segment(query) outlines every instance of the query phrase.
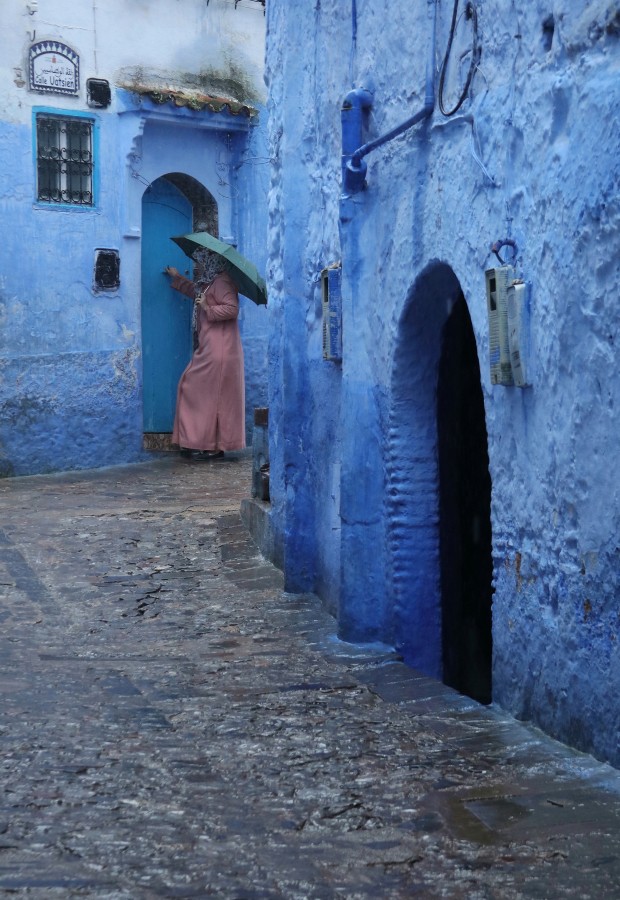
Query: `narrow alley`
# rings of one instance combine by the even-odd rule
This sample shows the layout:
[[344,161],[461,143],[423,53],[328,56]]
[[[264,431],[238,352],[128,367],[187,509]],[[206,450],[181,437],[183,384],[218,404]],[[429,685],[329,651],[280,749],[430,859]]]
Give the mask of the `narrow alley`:
[[0,482],[0,621],[1,709],[0,895],[42,898],[263,898],[574,898],[598,900],[620,896],[620,772],[563,746],[491,707],[484,707],[407,668],[386,647],[360,648],[336,640],[333,623],[314,596],[284,594],[281,574],[258,555],[239,517],[240,502],[250,491],[251,457],[241,452],[217,462],[188,461],[174,456],[157,462],[85,472],[11,479]]

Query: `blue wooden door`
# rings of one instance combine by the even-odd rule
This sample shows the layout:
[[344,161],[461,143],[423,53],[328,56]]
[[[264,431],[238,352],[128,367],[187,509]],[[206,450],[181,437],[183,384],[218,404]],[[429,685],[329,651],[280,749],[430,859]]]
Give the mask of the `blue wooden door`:
[[171,433],[173,425],[178,381],[192,354],[192,301],[170,287],[170,278],[162,272],[166,265],[173,265],[182,273],[191,275],[191,261],[169,238],[192,231],[192,209],[190,204],[177,188],[162,178],[153,183],[144,194],[142,206],[142,297],[141,316],[142,336],[144,432]]

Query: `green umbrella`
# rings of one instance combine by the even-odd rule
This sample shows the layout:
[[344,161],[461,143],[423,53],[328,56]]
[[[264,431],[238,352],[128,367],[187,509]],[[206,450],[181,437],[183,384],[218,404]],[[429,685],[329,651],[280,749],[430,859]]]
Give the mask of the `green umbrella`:
[[196,251],[205,248],[221,256],[226,260],[229,273],[235,282],[240,293],[258,304],[267,305],[266,284],[253,263],[240,254],[234,247],[216,238],[207,232],[200,232],[171,238],[184,252],[190,259]]

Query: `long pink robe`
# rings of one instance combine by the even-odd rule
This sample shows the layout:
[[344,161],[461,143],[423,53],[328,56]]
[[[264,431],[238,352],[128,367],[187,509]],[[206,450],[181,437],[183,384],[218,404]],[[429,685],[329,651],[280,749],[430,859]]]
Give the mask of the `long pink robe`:
[[[198,345],[179,382],[172,441],[183,448],[212,451],[217,450],[227,451],[245,448],[245,397],[243,352],[238,325],[239,300],[236,286],[230,277],[224,273],[217,276],[203,292],[198,301]],[[194,297],[196,293],[194,283],[177,274],[170,285],[188,296]]]

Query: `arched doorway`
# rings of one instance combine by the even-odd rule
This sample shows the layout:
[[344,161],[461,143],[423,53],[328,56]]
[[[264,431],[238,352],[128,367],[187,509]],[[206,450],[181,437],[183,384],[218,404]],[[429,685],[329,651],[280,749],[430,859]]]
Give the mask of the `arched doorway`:
[[[460,284],[449,266],[435,262],[417,279],[400,320],[393,365],[387,468],[387,525],[393,617],[393,641],[407,663],[486,703],[490,699],[491,599],[490,486],[479,509],[467,504],[466,498],[478,492],[488,470],[488,455],[480,373],[474,334]],[[467,640],[468,652],[459,650],[462,627],[473,619],[479,621],[481,633]],[[456,522],[484,537],[476,556]],[[483,583],[485,587],[480,596],[483,615],[470,597]],[[476,677],[465,676],[475,657]],[[451,555],[458,552],[459,557],[451,566]],[[469,418],[477,424],[468,428]]]
[[154,181],[143,194],[142,205],[142,295],[141,314],[143,381],[143,428],[146,449],[162,449],[167,445],[173,424],[178,381],[191,356],[193,345],[192,321],[193,307],[190,301],[171,289],[169,279],[162,271],[169,263],[191,278],[192,262],[170,238],[193,231],[206,230],[217,234],[217,205],[209,192],[197,180],[181,173],[171,173]]
[[490,513],[491,493],[484,405],[476,343],[466,302],[462,292],[457,298],[443,328],[441,353],[438,370],[437,403],[437,434],[438,440],[440,571],[442,606],[442,649],[444,682],[482,703],[491,702],[491,645],[492,558]]

